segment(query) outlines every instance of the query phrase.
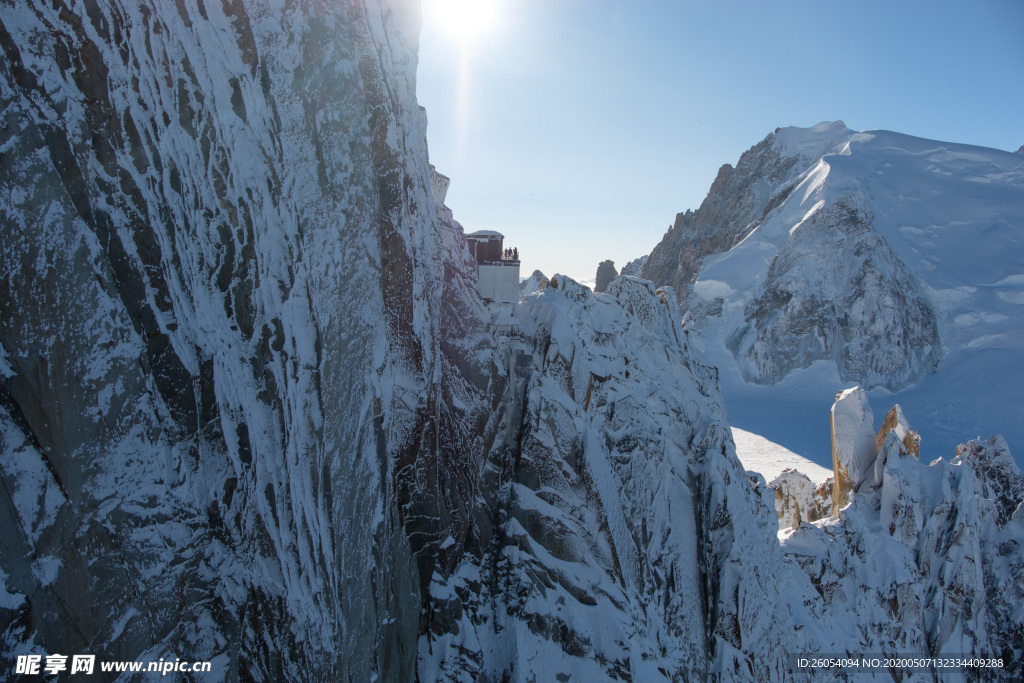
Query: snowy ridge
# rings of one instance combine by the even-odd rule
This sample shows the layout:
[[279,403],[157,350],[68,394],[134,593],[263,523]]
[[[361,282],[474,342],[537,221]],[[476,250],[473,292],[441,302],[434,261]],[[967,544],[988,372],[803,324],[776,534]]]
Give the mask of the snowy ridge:
[[548,279],[541,271],[536,270],[527,278],[522,280],[520,287],[523,296],[528,295],[540,290],[542,286],[546,286]]
[[[992,680],[1010,680],[1019,675],[1024,648],[1024,614],[1019,611],[1024,575],[1024,477],[1009,455],[1004,441],[997,438],[967,443],[953,461],[938,460],[928,466],[897,448],[895,439],[888,439],[876,458],[882,479],[872,486],[861,486],[853,502],[836,516],[780,532],[782,547],[808,576],[819,596],[802,601],[808,612],[821,620],[808,632],[810,647],[833,652],[909,652],[956,655],[963,653],[1004,660],[1003,668],[985,672]],[[931,674],[918,674],[925,681]]]
[[[872,435],[873,426],[863,390],[842,391],[833,410],[847,425],[835,427],[836,478],[842,480],[857,462],[862,474],[847,478],[847,492],[832,479],[815,489],[801,473],[789,469],[773,481],[782,548],[805,576],[793,579],[793,616],[802,629],[796,641],[815,653],[926,653],[930,656],[957,656],[967,653],[1004,662],[998,669],[983,671],[985,680],[1012,680],[1020,675],[1024,641],[1024,613],[1019,608],[1024,576],[1024,477],[999,436],[962,445],[953,460],[938,459],[927,465],[918,458],[919,439],[897,405],[890,411],[875,439]],[[903,672],[911,680],[931,680],[932,672]],[[833,493],[844,501],[838,514],[829,514]],[[944,671],[942,680],[965,680],[962,672]],[[815,593],[799,595],[807,578]],[[888,681],[888,671],[876,678]]]
[[[481,472],[480,545],[430,580],[427,630],[420,640],[420,679],[461,680],[542,675],[658,680],[710,672],[723,680],[812,680],[814,674],[794,670],[785,653],[952,653],[1005,659],[997,678],[1011,680],[1024,649],[1016,592],[998,588],[1020,580],[1024,566],[1024,541],[1018,521],[1024,505],[1024,478],[1000,439],[967,444],[955,460],[923,465],[907,447],[911,431],[898,409],[877,438],[864,391],[844,392],[850,426],[837,428],[837,447],[850,487],[839,514],[833,516],[831,486],[817,487],[791,470],[768,486],[760,475],[743,473],[728,434],[713,371],[696,357],[685,331],[672,325],[675,309],[671,290],[654,291],[649,282],[621,276],[600,296],[558,274],[546,289],[528,296],[513,309],[523,334],[504,350],[509,381],[501,403],[500,423]],[[909,680],[929,680],[931,673],[906,673]]]

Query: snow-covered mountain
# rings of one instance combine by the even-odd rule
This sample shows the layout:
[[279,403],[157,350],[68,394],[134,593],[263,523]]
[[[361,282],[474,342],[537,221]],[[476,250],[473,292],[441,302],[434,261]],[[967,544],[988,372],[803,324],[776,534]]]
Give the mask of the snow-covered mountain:
[[518,303],[498,310],[477,297],[475,266],[427,157],[425,116],[414,100],[418,7],[408,2],[63,3],[40,0],[0,6],[0,212],[0,480],[0,635],[6,667],[20,654],[92,653],[102,660],[208,660],[223,680],[683,680],[710,674],[717,680],[812,680],[789,653],[961,653],[1007,660],[996,674],[1010,680],[1022,656],[1022,477],[999,440],[971,443],[955,462],[924,466],[884,435],[881,449],[863,455],[842,512],[779,536],[774,492],[737,460],[715,368],[699,353],[700,334],[682,326],[674,291],[621,275],[601,295],[557,274]]
[[[65,3],[59,0],[0,4],[0,98],[2,102],[0,343],[3,349],[0,466],[6,501],[1,510],[4,654],[91,653],[102,659],[209,659],[224,678],[267,680],[407,680],[415,666],[422,539],[465,525],[445,456],[453,414],[473,420],[443,396],[480,365],[471,354],[475,318],[460,311],[460,290],[431,194],[424,114],[414,100],[419,8],[414,3],[138,2]],[[443,342],[438,331],[450,315],[466,333]],[[417,508],[420,482],[436,493]]]
[[[560,274],[512,308],[519,333],[498,342],[506,355],[509,379],[482,470],[479,537],[449,568],[433,573],[426,612],[431,624],[420,641],[421,680],[495,680],[506,674],[634,680],[693,679],[708,671],[725,680],[812,680],[813,673],[796,669],[786,653],[984,653],[1007,662],[993,677],[1015,676],[1024,645],[1019,599],[1024,578],[1024,479],[1000,439],[966,445],[955,460],[923,464],[911,448],[905,421],[885,420],[877,434],[864,391],[847,392],[863,401],[833,440],[843,465],[843,510],[833,516],[831,499],[795,510],[796,520],[816,519],[814,525],[783,524],[776,515],[778,493],[760,475],[743,471],[729,434],[715,372],[693,351],[687,331],[679,327],[674,292],[635,278],[617,277],[606,294],[597,294]],[[446,538],[441,547],[457,547],[456,538]]]
[[1021,155],[997,150],[927,140],[885,131],[853,132],[838,122],[778,130],[743,155],[735,168],[724,166],[699,211],[682,214],[645,264],[642,276],[676,287],[708,344],[707,353],[722,370],[727,395],[744,413],[743,400],[767,404],[779,392],[759,392],[749,384],[783,384],[787,395],[805,394],[814,385],[825,387],[812,408],[819,412],[839,386],[860,383],[902,404],[927,433],[937,434],[950,451],[967,434],[1003,432],[1011,445],[1024,442],[1024,403],[1014,369],[1024,367],[1024,165]]
[[521,280],[520,289],[523,295],[526,295],[541,289],[542,285],[546,283],[548,279],[541,271],[536,270],[528,277]]

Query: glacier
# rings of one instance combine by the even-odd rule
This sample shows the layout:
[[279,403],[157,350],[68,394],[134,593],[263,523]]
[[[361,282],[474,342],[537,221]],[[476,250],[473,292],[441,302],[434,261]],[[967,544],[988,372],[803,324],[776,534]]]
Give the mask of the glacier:
[[[953,459],[927,465],[887,436],[863,457],[869,471],[839,512],[779,529],[775,489],[739,462],[723,397],[723,377],[674,289],[620,274],[599,294],[564,276],[534,276],[520,302],[497,308],[476,295],[474,262],[428,160],[425,113],[415,99],[419,6],[407,0],[196,2],[34,0],[0,4],[0,274],[0,607],[4,667],[24,654],[87,653],[104,660],[208,660],[218,680],[492,681],[567,680],[812,680],[791,658],[797,653],[958,653],[1006,659],[997,674],[1009,680],[1021,674],[1024,479],[1002,439],[967,442]],[[911,374],[939,358],[921,350]]]

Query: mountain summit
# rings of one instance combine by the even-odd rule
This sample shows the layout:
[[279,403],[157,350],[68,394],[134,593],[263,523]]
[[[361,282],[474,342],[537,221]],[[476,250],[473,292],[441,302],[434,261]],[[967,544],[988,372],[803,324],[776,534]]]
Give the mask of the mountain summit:
[[708,351],[725,372],[723,382],[736,375],[746,383],[773,385],[812,367],[816,380],[831,375],[830,384],[856,383],[889,391],[910,390],[927,383],[932,400],[911,396],[910,403],[926,412],[927,425],[953,424],[967,429],[1004,430],[1013,446],[1024,434],[1015,426],[1024,423],[1014,381],[998,367],[1022,367],[1024,342],[1020,326],[1024,296],[1024,157],[1005,151],[923,139],[886,131],[854,132],[838,121],[805,128],[780,128],[742,155],[735,168],[724,165],[699,210],[683,213],[649,256],[641,274],[655,282],[673,285],[709,344]]

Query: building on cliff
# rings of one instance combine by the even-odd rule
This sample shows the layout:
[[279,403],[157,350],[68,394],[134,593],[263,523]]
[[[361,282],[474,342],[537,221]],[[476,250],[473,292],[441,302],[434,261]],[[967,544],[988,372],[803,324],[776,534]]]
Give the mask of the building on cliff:
[[503,248],[504,235],[495,231],[482,230],[466,235],[469,252],[477,264],[478,272],[477,289],[481,297],[486,300],[501,303],[515,302],[518,298],[520,287],[519,281],[520,265],[517,249],[507,250]]

